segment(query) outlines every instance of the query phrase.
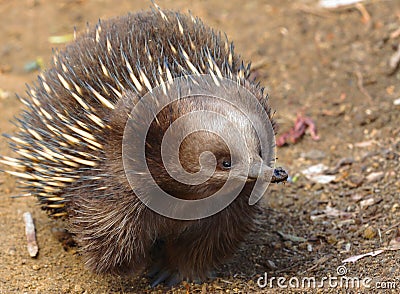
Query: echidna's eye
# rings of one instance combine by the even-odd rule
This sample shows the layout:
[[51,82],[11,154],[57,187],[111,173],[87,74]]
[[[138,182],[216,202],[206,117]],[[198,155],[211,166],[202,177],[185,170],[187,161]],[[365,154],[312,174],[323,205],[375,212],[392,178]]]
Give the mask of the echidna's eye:
[[222,162],[222,166],[226,169],[232,168],[231,167],[231,161],[229,160],[225,160]]

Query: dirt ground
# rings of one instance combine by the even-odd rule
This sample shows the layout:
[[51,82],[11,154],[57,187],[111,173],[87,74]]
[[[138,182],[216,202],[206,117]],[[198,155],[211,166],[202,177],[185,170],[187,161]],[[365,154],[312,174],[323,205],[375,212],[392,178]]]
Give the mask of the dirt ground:
[[[78,254],[73,250],[65,251],[50,229],[62,225],[46,216],[32,197],[11,198],[19,193],[14,178],[0,173],[0,293],[164,293],[256,293],[260,292],[381,293],[400,291],[400,118],[400,70],[389,64],[400,44],[400,4],[398,0],[366,1],[361,5],[329,10],[320,8],[316,0],[278,1],[208,1],[158,0],[160,7],[183,11],[189,10],[211,26],[223,31],[235,42],[236,51],[253,64],[254,74],[268,89],[281,135],[292,127],[297,116],[309,117],[315,122],[320,138],[317,142],[308,133],[296,143],[278,148],[278,164],[289,171],[292,181],[283,185],[271,185],[263,202],[265,209],[257,233],[252,234],[233,259],[217,271],[216,278],[201,285],[183,283],[172,289],[160,287],[151,290],[145,277],[123,278],[96,276],[85,269]],[[23,108],[14,93],[24,94],[26,84],[35,80],[38,73],[31,62],[42,59],[45,67],[49,62],[53,47],[63,48],[49,41],[49,36],[72,34],[74,25],[81,31],[88,23],[150,7],[150,1],[67,0],[61,1],[33,0],[2,1],[0,6],[0,133],[9,133],[16,129],[9,121]],[[370,279],[358,288],[329,285],[325,279],[324,288],[302,287],[292,288],[296,281],[306,277],[314,277],[319,284],[323,277]],[[40,251],[37,259],[30,258],[27,251],[22,214],[29,210],[34,217]],[[316,183],[306,178],[302,171],[319,163],[324,164],[333,180],[329,183]],[[343,260],[359,254],[374,252],[383,248],[383,252],[375,256],[367,256],[357,261],[343,264]],[[3,137],[0,141],[0,155],[12,155]],[[271,284],[261,289],[256,281],[265,282],[264,272]],[[278,285],[277,277],[286,277],[285,289]]]

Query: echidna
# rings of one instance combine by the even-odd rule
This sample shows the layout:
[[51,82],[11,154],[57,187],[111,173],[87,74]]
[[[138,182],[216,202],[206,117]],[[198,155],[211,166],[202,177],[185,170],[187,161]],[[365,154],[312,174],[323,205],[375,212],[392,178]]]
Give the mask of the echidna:
[[[196,96],[194,100],[179,99],[158,113],[147,131],[145,158],[152,176],[162,190],[178,198],[188,200],[203,199],[220,189],[230,172],[235,169],[228,146],[216,134],[202,130],[204,120],[191,118],[183,124],[192,128],[198,127],[200,131],[190,133],[179,145],[179,158],[184,169],[190,173],[199,172],[199,156],[206,151],[214,153],[213,174],[208,181],[195,185],[180,183],[169,175],[160,154],[163,137],[170,125],[186,114],[199,110],[208,110],[224,113],[242,134],[251,158],[250,172],[240,193],[228,207],[213,215],[197,220],[180,220],[160,215],[145,205],[132,189],[123,162],[123,143],[124,131],[133,109],[143,96],[157,86],[170,86],[177,77],[191,81],[193,75],[201,80],[204,73],[211,77],[211,87],[221,91],[221,81],[225,78],[246,89],[254,96],[262,107],[251,114],[254,119],[269,125],[271,111],[262,87],[249,79],[250,67],[245,66],[226,37],[206,26],[197,18],[175,12],[162,10],[157,6],[151,10],[100,22],[92,29],[78,36],[73,43],[54,55],[54,65],[39,76],[37,84],[27,89],[28,97],[20,99],[28,108],[17,120],[19,133],[8,136],[12,149],[18,154],[17,158],[2,157],[2,162],[16,169],[7,173],[18,177],[23,188],[38,197],[43,207],[56,217],[65,216],[69,228],[76,239],[88,267],[97,273],[136,274],[146,268],[154,278],[153,285],[163,282],[171,284],[183,279],[204,279],[208,272],[232,255],[252,229],[258,210],[258,205],[249,206],[248,202],[256,178],[268,177],[261,171],[272,159],[263,157],[260,147],[264,139],[269,148],[274,148],[273,138],[258,138],[251,125],[244,123],[240,110],[232,110],[216,98]],[[285,180],[287,176],[284,171],[277,169],[272,179],[276,182]],[[224,122],[216,118],[207,122],[230,132]],[[139,189],[147,190],[147,183],[139,183]],[[265,119],[257,113],[262,110],[267,114]],[[238,91],[232,90],[230,96],[239,95]]]

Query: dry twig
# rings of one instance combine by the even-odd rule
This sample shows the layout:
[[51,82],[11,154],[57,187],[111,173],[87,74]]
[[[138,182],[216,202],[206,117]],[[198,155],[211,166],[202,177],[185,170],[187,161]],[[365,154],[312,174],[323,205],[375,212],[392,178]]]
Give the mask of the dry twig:
[[369,99],[369,101],[372,101],[373,99],[372,97],[364,87],[363,77],[361,71],[358,69],[356,69],[355,74],[357,78],[357,85],[361,93]]
[[400,63],[400,44],[399,44],[395,53],[391,56],[389,60],[389,64],[390,70],[389,75],[393,75],[399,67]]
[[30,256],[32,257],[36,257],[38,253],[38,247],[36,239],[35,228],[32,216],[30,212],[24,212],[23,217],[25,225],[25,232],[27,239],[27,248]]

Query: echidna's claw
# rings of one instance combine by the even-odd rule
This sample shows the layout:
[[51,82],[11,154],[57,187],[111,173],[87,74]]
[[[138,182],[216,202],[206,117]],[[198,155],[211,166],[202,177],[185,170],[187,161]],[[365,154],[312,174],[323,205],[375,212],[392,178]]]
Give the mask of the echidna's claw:
[[171,287],[176,285],[180,283],[182,280],[179,274],[177,273],[175,273],[171,275],[166,282],[165,281],[166,286]]
[[151,282],[151,287],[155,287],[159,285],[161,283],[166,282],[168,285],[168,281],[169,281],[171,276],[172,276],[170,271],[168,269],[164,269],[155,274],[155,275]]
[[148,279],[153,280],[161,270],[162,267],[160,263],[156,263],[152,265],[149,270],[148,270],[146,275]]
[[151,281],[150,285],[152,286],[150,287],[155,287],[163,282],[166,286],[171,287],[175,285],[176,285],[182,281],[182,278],[177,271],[172,271],[166,268],[164,263],[163,265],[162,262],[156,262],[158,263],[154,263],[148,271],[147,276]]

